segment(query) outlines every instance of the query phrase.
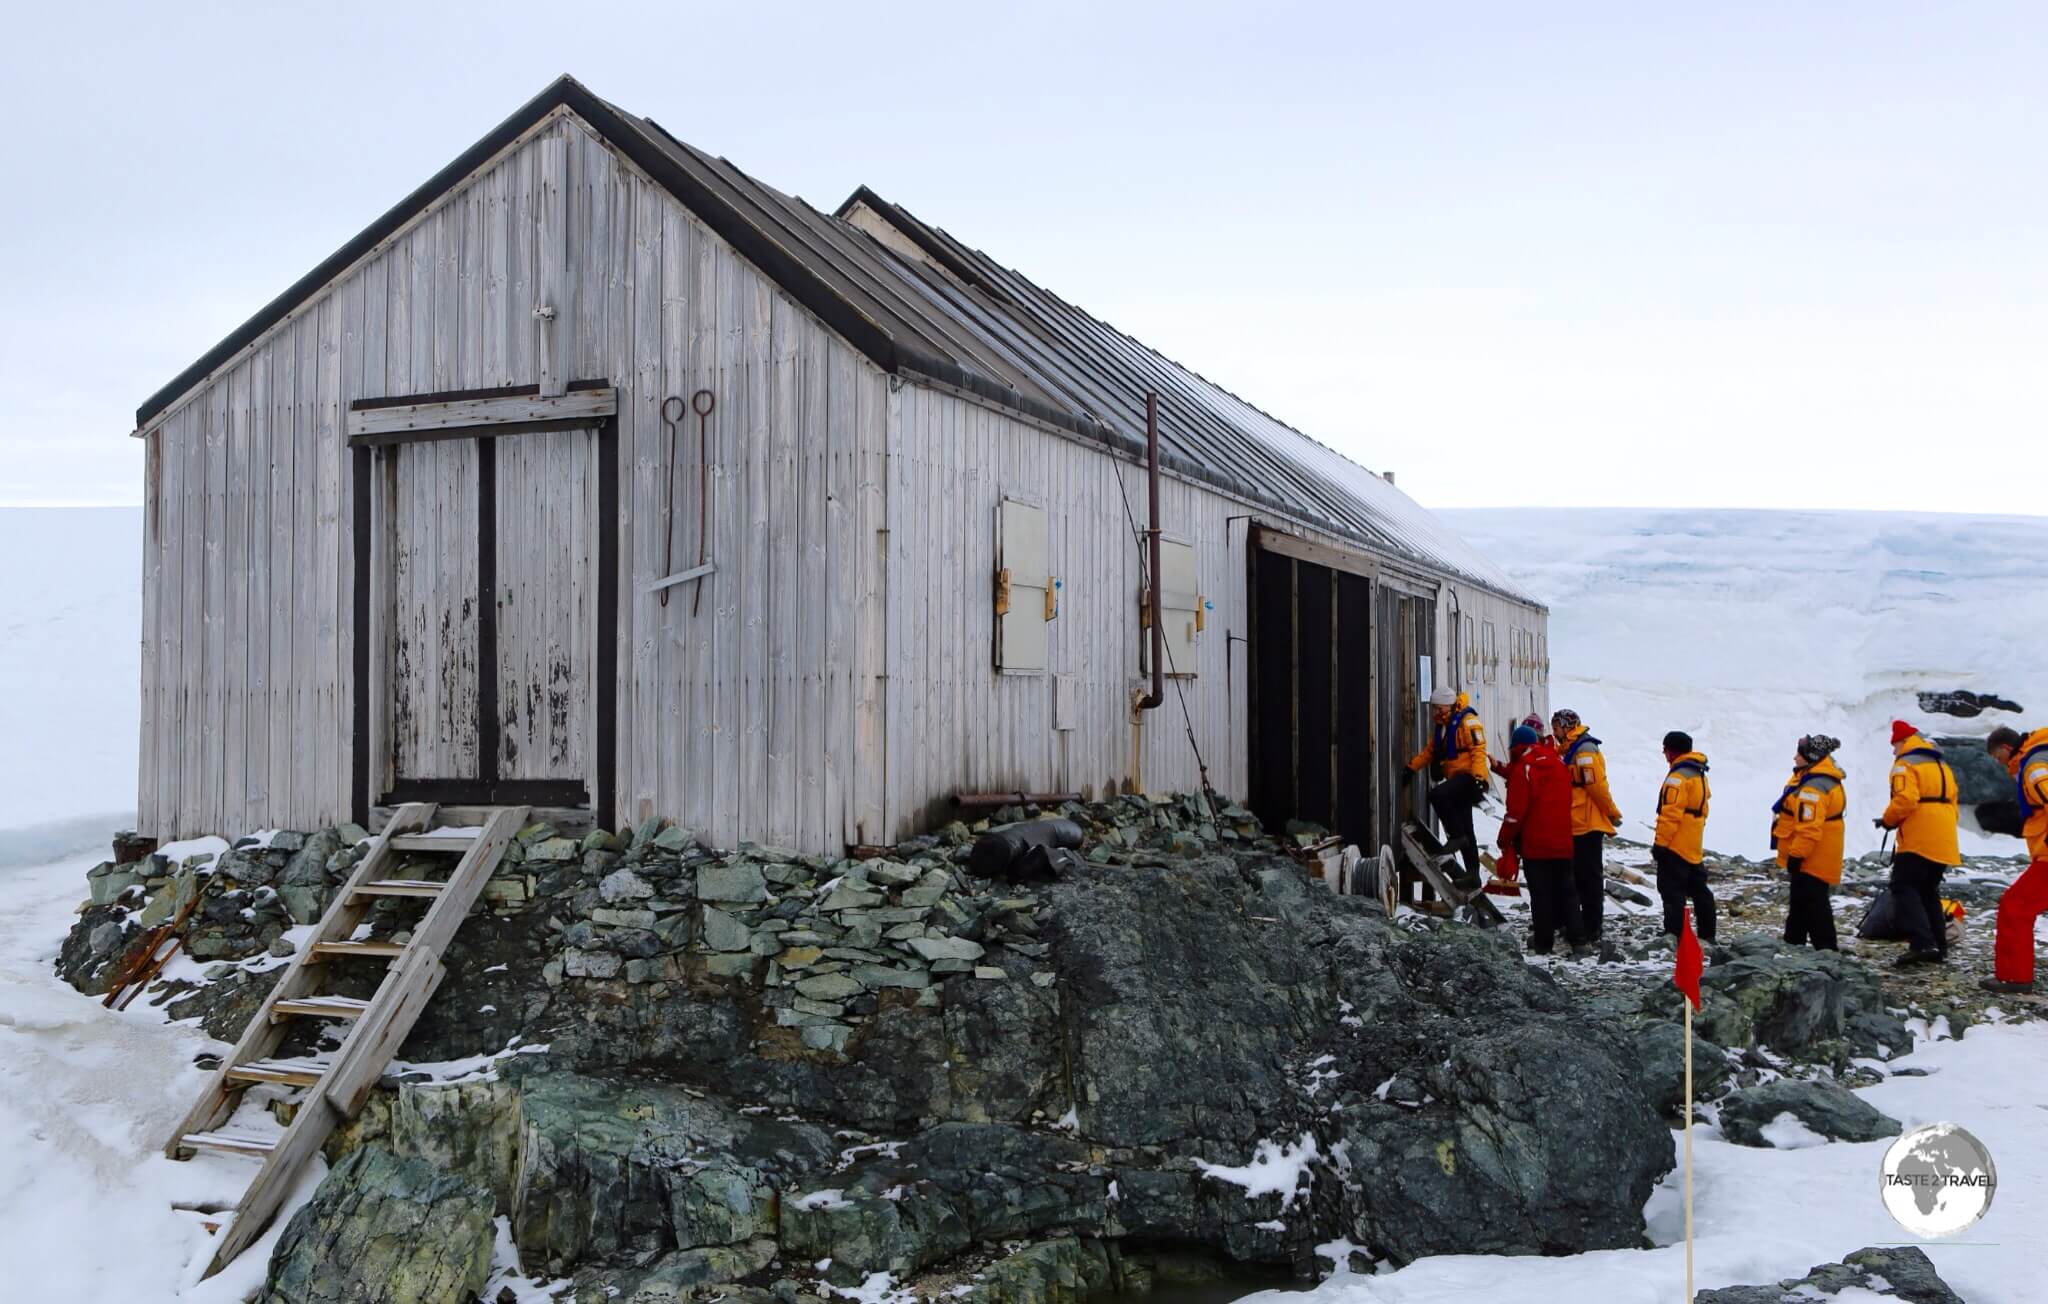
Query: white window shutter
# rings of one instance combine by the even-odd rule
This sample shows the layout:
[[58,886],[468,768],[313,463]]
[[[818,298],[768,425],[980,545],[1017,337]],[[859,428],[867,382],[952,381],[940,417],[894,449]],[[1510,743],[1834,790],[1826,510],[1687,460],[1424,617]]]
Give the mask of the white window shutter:
[[1161,604],[1164,615],[1163,635],[1166,652],[1166,669],[1169,674],[1191,677],[1198,671],[1198,650],[1197,637],[1201,599],[1196,548],[1184,543],[1160,540]]
[[998,568],[997,585],[998,598],[996,664],[1005,671],[1043,672],[1048,666],[1047,588],[1050,581],[1046,521],[1043,509],[1017,500],[1002,499],[999,510]]

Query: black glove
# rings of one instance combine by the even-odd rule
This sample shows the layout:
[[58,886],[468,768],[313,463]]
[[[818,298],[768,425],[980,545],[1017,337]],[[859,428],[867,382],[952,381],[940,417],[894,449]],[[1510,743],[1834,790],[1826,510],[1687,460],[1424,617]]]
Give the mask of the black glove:
[[1774,853],[1777,848],[1778,842],[1777,835],[1773,834],[1770,838],[1770,848]]
[[1872,820],[1873,827],[1882,830],[1888,828],[1881,816]]
[[1803,857],[1790,857],[1787,863],[1788,870],[1794,872],[1798,872],[1802,869],[1803,863]]

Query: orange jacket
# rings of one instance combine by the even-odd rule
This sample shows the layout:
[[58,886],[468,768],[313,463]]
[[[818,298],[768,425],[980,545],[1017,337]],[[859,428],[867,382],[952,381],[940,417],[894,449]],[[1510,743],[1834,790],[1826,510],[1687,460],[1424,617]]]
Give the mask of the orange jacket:
[[1591,736],[1586,726],[1580,725],[1568,733],[1562,752],[1572,783],[1571,818],[1574,837],[1594,832],[1612,835],[1623,818],[1609,790],[1604,760],[1599,740]]
[[1408,762],[1408,769],[1414,771],[1435,763],[1445,778],[1460,773],[1471,774],[1482,789],[1490,786],[1490,772],[1485,733],[1475,710],[1470,706],[1468,695],[1460,692],[1447,723],[1433,728],[1430,742]]
[[1703,860],[1703,832],[1710,805],[1711,793],[1706,774],[1709,765],[1703,754],[1696,751],[1682,756],[1673,762],[1659,793],[1653,846],[1668,848],[1685,861],[1697,864]]
[[2026,814],[2023,831],[2033,861],[2048,861],[2048,727],[2031,732],[2023,741],[2007,767],[2015,778],[2023,810]]
[[1897,830],[1897,851],[1917,855],[1940,865],[1954,866],[1961,863],[1957,833],[1959,802],[1955,773],[1932,743],[1916,733],[1905,738],[1895,748],[1895,762],[1890,772],[1890,800],[1880,818],[1885,827]]
[[1773,833],[1776,843],[1778,866],[1789,867],[1791,860],[1800,860],[1799,870],[1830,884],[1839,884],[1842,875],[1846,796],[1843,773],[1831,756],[1794,773],[1774,811]]

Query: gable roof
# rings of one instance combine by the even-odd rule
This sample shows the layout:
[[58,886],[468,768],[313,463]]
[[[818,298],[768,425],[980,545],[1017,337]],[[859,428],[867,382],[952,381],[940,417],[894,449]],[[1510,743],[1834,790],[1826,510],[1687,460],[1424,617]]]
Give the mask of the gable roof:
[[[726,161],[686,145],[648,118],[622,111],[565,74],[250,318],[141,405],[135,418],[140,429],[556,108],[572,111],[805,307],[885,371],[928,377],[1141,458],[1145,394],[1158,392],[1162,461],[1173,470],[1379,552],[1444,570],[1523,602],[1535,603],[1489,560],[1387,481],[862,187],[831,216],[756,180]],[[900,252],[845,219],[864,208],[912,248]]]

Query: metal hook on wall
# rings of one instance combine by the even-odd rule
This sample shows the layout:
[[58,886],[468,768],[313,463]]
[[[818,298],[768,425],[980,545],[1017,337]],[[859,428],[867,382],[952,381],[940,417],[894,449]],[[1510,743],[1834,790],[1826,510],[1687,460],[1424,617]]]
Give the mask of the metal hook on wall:
[[[699,578],[710,572],[706,557],[708,508],[708,417],[715,409],[715,395],[707,388],[695,391],[686,408],[699,417],[699,471],[698,538],[696,562],[687,576],[677,577],[672,570],[673,530],[668,531],[664,540],[663,572],[667,578],[660,582],[659,602],[664,608],[668,602],[670,584],[685,578]],[[679,396],[669,396],[661,405],[661,416],[670,433],[670,450],[667,497],[673,508],[675,467],[679,460],[678,427],[685,410],[685,401]],[[700,609],[702,584],[693,592],[692,617]]]

